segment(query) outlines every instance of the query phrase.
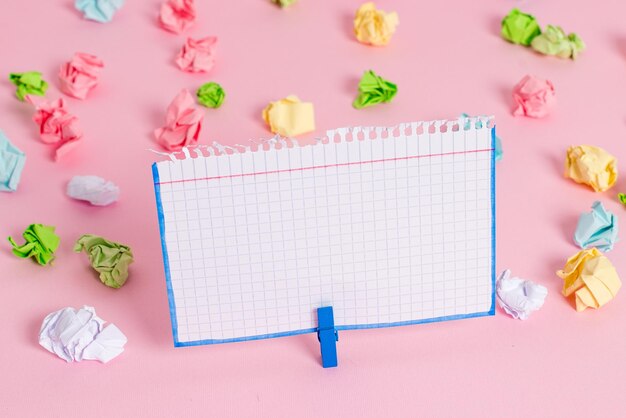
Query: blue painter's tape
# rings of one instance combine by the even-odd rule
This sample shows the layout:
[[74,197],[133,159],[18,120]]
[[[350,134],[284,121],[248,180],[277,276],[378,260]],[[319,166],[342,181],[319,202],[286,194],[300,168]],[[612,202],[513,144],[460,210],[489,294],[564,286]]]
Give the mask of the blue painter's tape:
[[175,347],[181,347],[205,345],[209,345],[227,343],[239,342],[275,338],[299,335],[317,332],[317,328],[305,329],[292,331],[264,334],[242,337],[223,339],[210,339],[181,342],[176,342]]
[[492,290],[491,294],[492,300],[492,304],[488,315],[495,315],[496,303],[496,245],[496,178],[495,171],[497,154],[496,151],[496,146],[498,139],[496,135],[496,128],[495,125],[491,128],[491,192],[491,210],[492,220],[491,231],[492,263],[491,267],[492,281]]
[[[447,321],[480,317],[487,316],[491,316],[495,314],[495,305],[493,305],[489,311],[467,314],[451,315],[439,317],[416,320],[402,321],[390,323],[367,324],[349,325],[335,325],[336,331],[382,328],[411,325],[433,323]],[[227,339],[208,339],[174,343],[178,347],[207,345],[265,339],[292,336],[310,333],[317,332],[317,328],[306,329],[284,332],[265,334]]]
[[169,309],[173,336],[175,346],[180,346],[178,339],[178,327],[176,315],[176,309],[171,280],[168,253],[165,238],[165,224],[162,204],[160,191],[159,176],[157,163],[152,163],[152,170],[158,218],[161,241],[162,254],[166,280],[166,284],[168,296]]

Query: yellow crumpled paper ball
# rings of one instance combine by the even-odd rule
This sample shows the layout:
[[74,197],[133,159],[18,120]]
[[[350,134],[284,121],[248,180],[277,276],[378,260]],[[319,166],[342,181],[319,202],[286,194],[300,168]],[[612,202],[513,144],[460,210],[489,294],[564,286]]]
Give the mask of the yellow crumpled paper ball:
[[271,132],[279,134],[285,137],[290,137],[313,131],[315,128],[313,104],[308,102],[301,102],[299,98],[294,95],[290,95],[285,98],[274,102],[270,102],[263,111],[262,115],[265,122],[269,125]]
[[607,303],[615,297],[621,286],[621,282],[615,269],[608,258],[595,248],[583,250],[568,259],[563,270],[558,270],[557,275],[564,280],[563,295],[567,297],[574,293],[576,300],[576,309],[579,313],[589,307],[596,309]]
[[615,184],[618,175],[616,158],[603,149],[598,147],[586,145],[579,146],[572,146],[568,148],[565,166],[565,176],[570,178],[579,183],[585,184],[591,186],[596,192],[609,190]]
[[354,20],[354,32],[357,39],[361,43],[379,46],[387,45],[395,31],[399,21],[397,13],[393,12],[387,13],[381,10],[377,10],[374,2],[367,2],[360,6],[356,13]]

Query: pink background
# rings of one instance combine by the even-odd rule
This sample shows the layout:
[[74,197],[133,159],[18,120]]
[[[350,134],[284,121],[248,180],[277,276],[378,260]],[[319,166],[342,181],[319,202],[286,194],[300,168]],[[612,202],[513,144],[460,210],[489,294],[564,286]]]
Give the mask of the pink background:
[[[284,11],[263,0],[198,1],[199,19],[189,36],[219,36],[219,62],[209,75],[188,75],[177,69],[172,62],[185,37],[163,32],[155,23],[160,0],[129,1],[109,25],[82,20],[69,0],[3,0],[0,23],[0,128],[29,156],[18,193],[0,195],[0,237],[19,236],[28,223],[54,224],[63,241],[54,266],[44,268],[13,256],[6,240],[0,250],[0,333],[0,416],[279,416],[458,416],[617,415],[622,412],[626,381],[626,295],[622,294],[600,310],[578,313],[560,293],[561,281],[554,273],[576,250],[572,238],[578,216],[598,198],[625,223],[624,210],[616,200],[617,191],[626,191],[626,179],[602,195],[562,178],[566,146],[584,143],[602,146],[626,162],[626,112],[624,105],[626,58],[625,2],[617,0],[586,2],[556,1],[378,1],[380,8],[398,11],[401,25],[387,48],[372,48],[357,43],[351,34],[351,18],[360,1],[304,0]],[[145,150],[157,147],[150,133],[163,122],[165,107],[181,88],[193,89],[210,79],[221,83],[228,94],[222,109],[207,111],[200,143],[220,140],[226,143],[270,136],[259,114],[267,102],[294,93],[315,104],[318,131],[349,125],[393,125],[400,122],[456,117],[459,113],[494,114],[504,145],[504,159],[497,168],[497,267],[544,284],[550,291],[544,308],[525,322],[515,321],[498,309],[496,317],[388,329],[341,332],[338,348],[340,367],[326,371],[319,365],[319,347],[315,334],[243,343],[174,349],[172,340],[150,166],[157,157]],[[106,65],[101,84],[86,101],[68,99],[69,109],[80,117],[85,131],[85,143],[62,163],[51,161],[51,149],[39,141],[29,105],[16,101],[7,73],[39,69],[52,84],[47,97],[58,98],[57,68],[79,50],[100,56]],[[53,310],[92,304],[101,317],[118,325],[129,338],[125,353],[107,365],[91,362],[67,364],[38,346],[37,337],[42,318]],[[515,5],[536,15],[542,25],[553,23],[580,34],[589,47],[576,62],[541,56],[499,38],[499,20]],[[72,243],[83,233],[99,234],[131,246],[136,257],[128,284],[118,291],[102,286],[90,269],[86,256],[72,254]],[[555,83],[559,105],[544,121],[511,117],[511,87],[528,72],[550,79]],[[112,207],[94,208],[64,196],[65,183],[76,174],[98,174],[121,185],[122,199]],[[358,111],[351,107],[360,73],[371,68],[400,86],[394,103]],[[620,242],[609,256],[619,272],[626,272],[626,244]]]

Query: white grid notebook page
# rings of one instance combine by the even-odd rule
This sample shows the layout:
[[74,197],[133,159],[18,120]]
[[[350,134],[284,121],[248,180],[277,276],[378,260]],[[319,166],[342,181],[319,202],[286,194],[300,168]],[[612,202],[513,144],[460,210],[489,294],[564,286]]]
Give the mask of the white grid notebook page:
[[316,331],[316,308],[332,305],[337,329],[389,326],[494,314],[494,193],[493,122],[486,118],[472,118],[466,126],[440,121],[409,124],[394,128],[340,129],[326,134],[330,141],[321,141],[315,145],[271,147],[156,163],[153,168],[175,345],[207,344],[288,335]]

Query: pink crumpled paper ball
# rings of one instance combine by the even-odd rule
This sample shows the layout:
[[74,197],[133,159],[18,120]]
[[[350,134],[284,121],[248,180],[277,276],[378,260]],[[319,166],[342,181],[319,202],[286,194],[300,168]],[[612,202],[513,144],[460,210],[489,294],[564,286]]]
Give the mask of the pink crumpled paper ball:
[[197,143],[201,129],[204,112],[196,106],[195,100],[189,91],[184,89],[176,96],[167,109],[166,122],[165,126],[155,130],[154,133],[157,142],[169,151],[177,151],[186,146],[193,145]]
[[159,22],[162,28],[174,33],[180,33],[192,26],[196,18],[196,12],[194,0],[166,0],[161,7]]
[[177,57],[176,63],[181,70],[194,73],[207,72],[211,70],[215,63],[215,58],[217,39],[216,37],[208,37],[196,40],[188,37]]
[[65,106],[63,98],[51,101],[29,95],[25,99],[36,107],[36,111],[33,120],[39,127],[40,138],[44,143],[57,145],[55,153],[55,160],[58,160],[78,145],[83,133],[77,117],[69,113]]
[[60,88],[62,92],[72,97],[80,99],[85,99],[90,91],[98,84],[100,72],[104,65],[102,61],[96,56],[84,53],[76,53],[71,61],[64,63],[61,67],[59,72]]
[[514,88],[513,95],[516,106],[513,112],[513,116],[526,116],[536,118],[541,118],[547,115],[556,102],[555,90],[553,84],[548,80],[544,80],[527,74]]

